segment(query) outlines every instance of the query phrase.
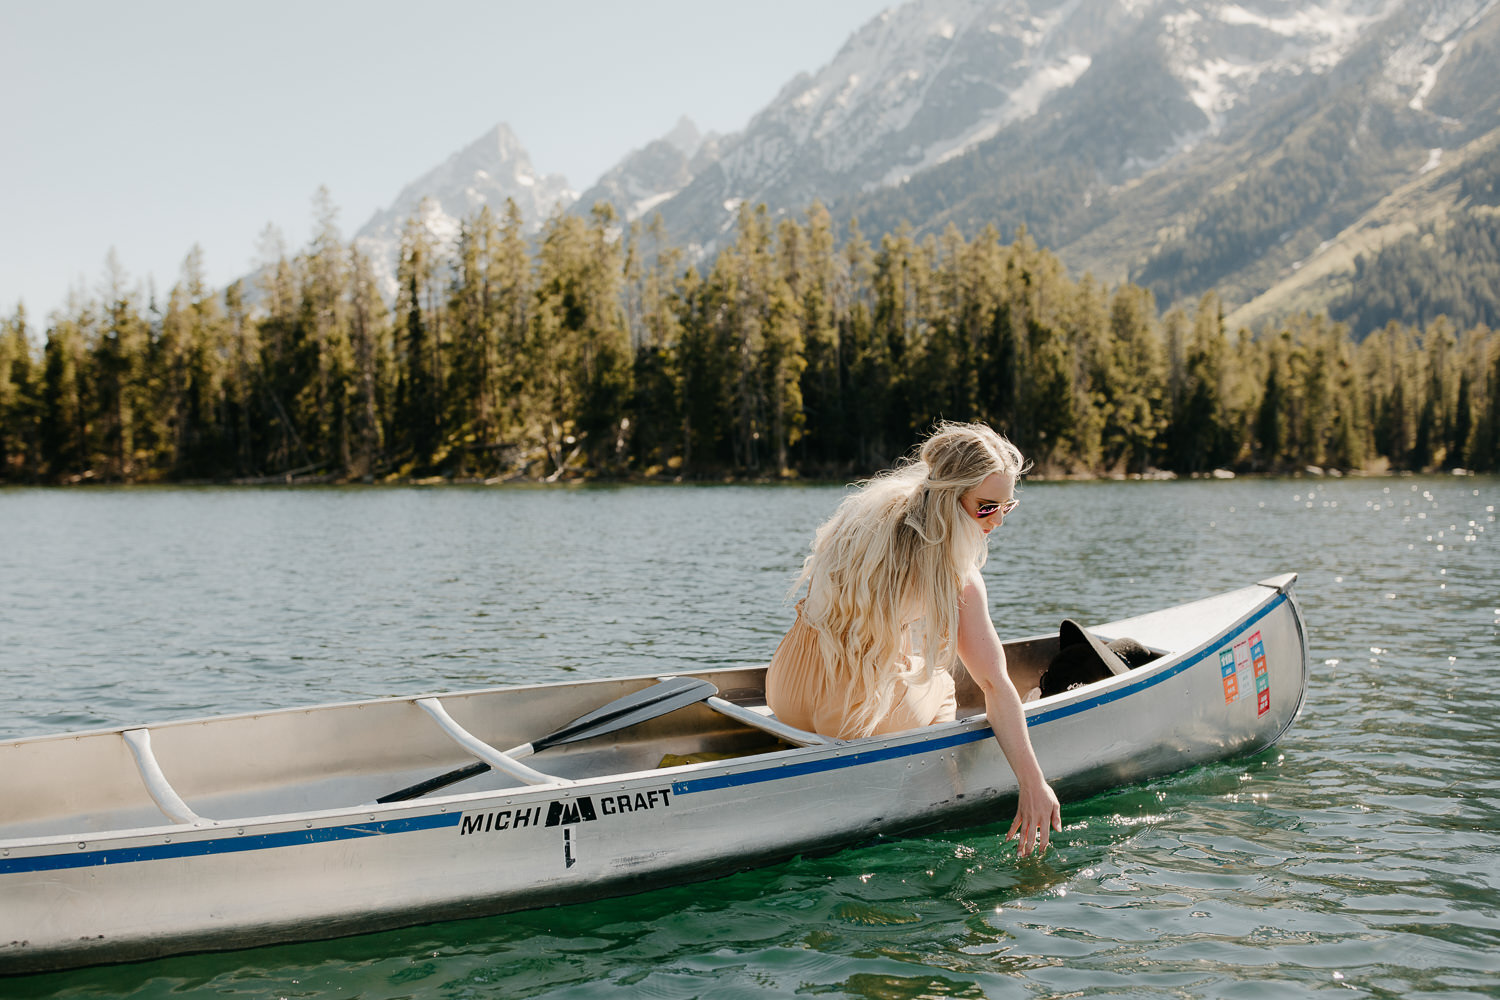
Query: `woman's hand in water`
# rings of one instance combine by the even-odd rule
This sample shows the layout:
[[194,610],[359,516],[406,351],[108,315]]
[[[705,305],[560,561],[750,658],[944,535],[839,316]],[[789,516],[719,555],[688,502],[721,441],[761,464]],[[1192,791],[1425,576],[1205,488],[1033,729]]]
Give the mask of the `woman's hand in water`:
[[1038,856],[1043,855],[1049,846],[1051,831],[1062,832],[1059,800],[1048,783],[1042,780],[1029,782],[1020,789],[1016,816],[1006,837],[1006,841],[1019,838],[1019,856],[1024,858],[1030,854],[1034,843]]

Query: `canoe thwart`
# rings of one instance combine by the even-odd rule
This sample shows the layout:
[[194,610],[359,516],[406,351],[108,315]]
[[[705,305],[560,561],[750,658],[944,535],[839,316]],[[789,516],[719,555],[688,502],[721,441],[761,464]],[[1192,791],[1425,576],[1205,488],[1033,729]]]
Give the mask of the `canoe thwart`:
[[705,703],[717,713],[775,736],[794,746],[815,746],[841,742],[781,722],[772,715],[764,715],[754,709],[738,705],[719,697],[709,697]]
[[[493,747],[474,736],[455,721],[436,698],[417,698],[415,703],[430,715],[452,739],[490,768],[509,775],[527,784],[572,783],[564,779],[545,774],[521,763],[509,754]],[[531,744],[523,744],[524,753],[530,753]]]
[[[478,740],[451,719],[434,698],[417,699],[416,703],[428,711],[450,735],[480,760],[375,799],[378,804],[410,800],[484,772],[494,766],[530,784],[574,784],[571,780],[544,775],[518,763],[515,758],[550,748],[610,734],[704,700],[718,693],[717,687],[709,681],[692,677],[670,677],[648,687],[623,696],[530,743],[502,752]],[[541,782],[525,777],[525,772],[536,775]]]
[[151,747],[149,732],[145,727],[122,731],[122,736],[132,752],[139,772],[145,786],[159,809],[174,822],[190,825],[202,825],[210,822],[197,815],[186,803],[167,780]]

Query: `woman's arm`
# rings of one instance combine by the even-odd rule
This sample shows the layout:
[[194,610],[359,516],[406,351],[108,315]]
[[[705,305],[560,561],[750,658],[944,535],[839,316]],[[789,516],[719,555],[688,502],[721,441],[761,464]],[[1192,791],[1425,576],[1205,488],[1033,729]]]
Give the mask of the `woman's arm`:
[[1018,780],[1019,792],[1017,813],[1006,839],[1019,836],[1019,855],[1028,856],[1035,836],[1039,855],[1048,848],[1051,830],[1062,831],[1059,801],[1046,780],[1029,739],[1021,699],[1009,677],[1004,651],[990,617],[986,588],[977,566],[970,571],[960,595],[957,651],[967,671],[984,694],[986,714],[998,743]]

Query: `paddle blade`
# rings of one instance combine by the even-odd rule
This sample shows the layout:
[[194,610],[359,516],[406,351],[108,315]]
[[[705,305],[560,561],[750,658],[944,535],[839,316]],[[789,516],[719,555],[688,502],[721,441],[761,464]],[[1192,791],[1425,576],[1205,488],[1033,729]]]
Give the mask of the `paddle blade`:
[[719,691],[711,682],[697,678],[678,677],[667,679],[653,686],[620,698],[575,720],[531,743],[537,753],[546,748],[579,741],[629,727],[716,695]]

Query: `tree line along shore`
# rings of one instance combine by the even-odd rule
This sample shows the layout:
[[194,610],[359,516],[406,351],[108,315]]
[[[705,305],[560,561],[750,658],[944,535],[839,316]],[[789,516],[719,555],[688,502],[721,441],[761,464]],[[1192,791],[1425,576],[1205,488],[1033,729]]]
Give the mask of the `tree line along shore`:
[[1500,336],[1483,326],[1460,330],[1442,316],[1418,329],[1392,320],[1361,338],[1323,316],[1298,316],[1259,330],[1227,330],[1217,295],[1161,313],[1147,288],[1070,277],[1060,260],[1020,230],[1008,244],[992,229],[916,239],[905,227],[871,241],[853,224],[839,236],[818,204],[799,218],[773,219],[764,207],[741,206],[735,241],[701,269],[653,223],[622,225],[605,205],[587,217],[557,213],[530,239],[514,203],[470,217],[451,246],[439,245],[414,217],[403,232],[394,305],[386,305],[372,261],[339,234],[334,207],[320,191],[312,240],[298,253],[275,249],[258,275],[217,292],[204,281],[201,251],[194,247],[163,304],[132,286],[111,256],[98,297],[75,296],[38,331],[22,308],[0,321],[0,481],[11,483],[600,478],[849,478],[887,466],[938,419],[985,421],[1015,439],[1042,474],[1053,476],[1291,472],[1310,467],[1359,472],[1500,469]]

